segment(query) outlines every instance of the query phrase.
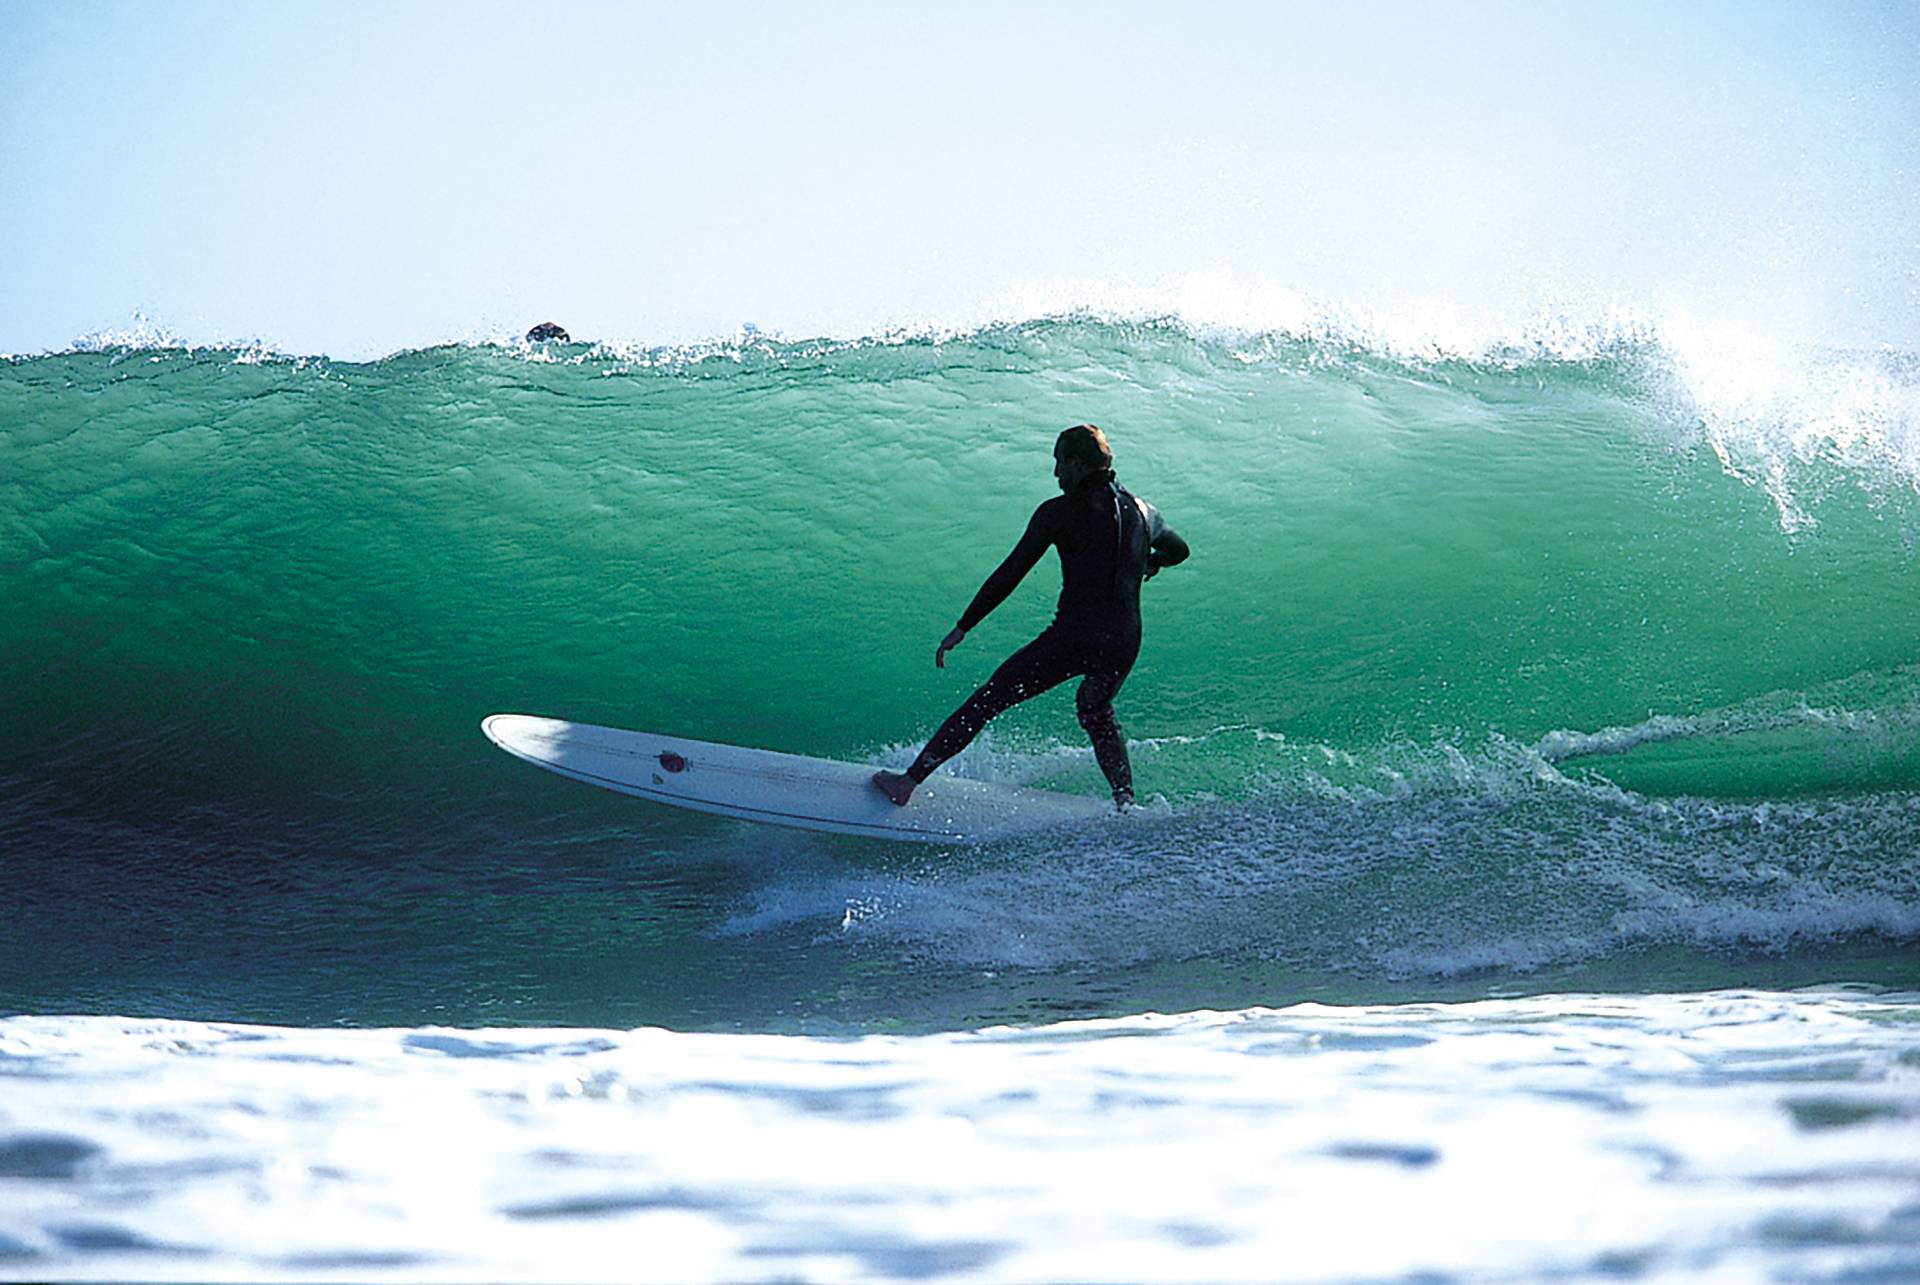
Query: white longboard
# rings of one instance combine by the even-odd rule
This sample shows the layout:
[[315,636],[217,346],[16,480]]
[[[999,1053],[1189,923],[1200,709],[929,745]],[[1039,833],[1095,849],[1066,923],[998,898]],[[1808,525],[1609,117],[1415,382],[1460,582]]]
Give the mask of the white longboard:
[[959,843],[985,842],[1112,814],[1111,805],[1092,798],[940,775],[920,786],[906,807],[896,807],[871,784],[872,766],[518,714],[495,714],[482,721],[483,732],[499,747],[528,762],[583,782],[673,806],[776,825],[898,840]]

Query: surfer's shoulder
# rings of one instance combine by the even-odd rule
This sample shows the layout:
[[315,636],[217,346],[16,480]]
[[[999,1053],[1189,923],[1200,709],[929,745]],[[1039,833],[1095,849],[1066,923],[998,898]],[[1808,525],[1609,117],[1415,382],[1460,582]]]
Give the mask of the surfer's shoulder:
[[1061,530],[1068,516],[1068,496],[1056,495],[1040,503],[1035,509],[1029,523],[1029,531],[1044,535],[1050,539]]

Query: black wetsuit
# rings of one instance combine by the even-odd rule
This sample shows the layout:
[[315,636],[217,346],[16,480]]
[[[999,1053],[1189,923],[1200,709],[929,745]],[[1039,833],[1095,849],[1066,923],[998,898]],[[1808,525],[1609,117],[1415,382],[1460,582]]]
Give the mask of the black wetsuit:
[[1051,545],[1059,550],[1063,583],[1053,623],[1034,640],[1017,651],[940,727],[906,773],[918,783],[961,750],[999,713],[1072,677],[1084,676],[1076,697],[1077,714],[1117,800],[1131,799],[1131,766],[1111,704],[1135,661],[1141,640],[1140,590],[1148,570],[1179,564],[1190,549],[1150,505],[1130,495],[1107,470],[1083,479],[1070,493],[1047,500],[1037,508],[1015,549],[986,581],[957,624],[969,632],[1011,593]]

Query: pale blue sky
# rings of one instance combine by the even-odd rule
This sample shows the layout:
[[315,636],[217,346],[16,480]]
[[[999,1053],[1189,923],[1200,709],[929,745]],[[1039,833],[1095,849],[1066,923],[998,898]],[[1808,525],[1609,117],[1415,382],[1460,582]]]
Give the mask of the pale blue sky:
[[284,350],[364,357],[406,346],[516,332],[551,317],[583,336],[670,342],[728,333],[745,321],[798,336],[972,321],[1033,308],[1173,299],[1192,310],[1302,291],[1357,309],[1433,306],[1469,314],[1679,307],[1832,343],[1920,342],[1920,4],[1107,5],[1103,4],[565,6],[0,3],[0,352],[38,352],[129,325],[135,313],[189,341],[262,339]]

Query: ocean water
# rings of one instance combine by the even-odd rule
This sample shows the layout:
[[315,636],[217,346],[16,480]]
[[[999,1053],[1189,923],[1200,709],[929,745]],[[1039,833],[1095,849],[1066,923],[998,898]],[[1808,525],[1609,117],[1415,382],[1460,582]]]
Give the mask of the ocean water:
[[[363,363],[132,340],[0,365],[0,1277],[872,1279],[1913,1279],[1920,1268],[1920,360],[1903,351],[1773,350],[1648,327],[1558,327],[1470,349],[1398,344],[1337,324],[1276,332],[1071,314],[959,332],[797,342],[751,332],[698,347],[450,345]],[[659,808],[535,772],[480,737],[482,716],[512,710],[863,761],[897,764],[1052,608],[1049,563],[937,670],[931,650],[1049,489],[1052,434],[1085,419],[1109,431],[1123,482],[1158,505],[1195,555],[1146,587],[1147,644],[1119,703],[1146,807],[1084,830],[951,850],[779,831]],[[1007,714],[952,770],[1094,795],[1103,788],[1063,690]]]

